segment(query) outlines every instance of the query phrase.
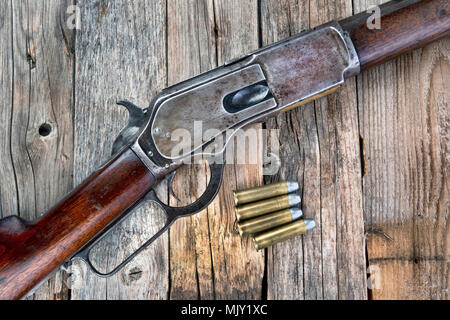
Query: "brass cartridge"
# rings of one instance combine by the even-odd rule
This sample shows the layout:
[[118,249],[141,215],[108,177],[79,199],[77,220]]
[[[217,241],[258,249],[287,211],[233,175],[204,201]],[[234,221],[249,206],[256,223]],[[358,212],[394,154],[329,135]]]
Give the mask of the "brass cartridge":
[[259,234],[253,237],[252,238],[255,246],[257,250],[259,250],[271,246],[275,244],[289,239],[305,233],[315,227],[315,222],[310,219],[306,219],[302,220],[299,220],[276,228]]
[[283,181],[277,183],[251,188],[250,189],[233,191],[234,199],[235,206],[270,198],[281,195],[287,194],[298,190],[299,186],[297,182],[287,181]]
[[301,210],[297,208],[289,208],[291,209],[286,209],[269,214],[258,217],[240,222],[236,225],[241,236],[244,234],[254,234],[266,230],[271,229],[284,224],[300,219],[303,215]]
[[284,195],[265,200],[260,201],[247,204],[236,208],[236,217],[238,221],[240,221],[252,218],[269,213],[275,212],[280,210],[289,208],[294,206],[300,203],[301,199],[299,195],[293,194]]

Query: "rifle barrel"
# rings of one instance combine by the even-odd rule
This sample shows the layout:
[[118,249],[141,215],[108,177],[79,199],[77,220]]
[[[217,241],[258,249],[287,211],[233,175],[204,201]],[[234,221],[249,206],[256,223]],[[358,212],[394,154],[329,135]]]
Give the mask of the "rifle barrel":
[[363,13],[344,20],[340,24],[349,32],[360,60],[361,70],[364,70],[392,59],[400,55],[417,48],[422,47],[433,41],[450,34],[450,2],[447,0],[434,0],[412,1],[408,0],[399,2],[391,2],[381,7],[380,29],[373,28],[371,30],[367,22],[372,13]]

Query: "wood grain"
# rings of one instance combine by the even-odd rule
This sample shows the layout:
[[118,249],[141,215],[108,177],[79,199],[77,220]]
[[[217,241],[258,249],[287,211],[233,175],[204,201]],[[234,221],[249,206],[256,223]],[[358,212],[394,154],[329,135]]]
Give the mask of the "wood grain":
[[[116,105],[116,101],[127,99],[142,107],[147,107],[154,95],[166,86],[166,2],[162,0],[151,1],[77,1],[81,18],[81,29],[77,30],[75,52],[76,58],[75,83],[75,136],[74,183],[78,184],[109,158],[113,142],[122,127],[126,124],[127,116],[125,109]],[[83,262],[75,261],[72,266],[71,285],[71,299],[166,299],[168,294],[168,239],[166,233],[119,273],[109,279],[102,279],[93,274]],[[108,269],[118,264],[124,257],[128,248],[136,247],[159,224],[160,210],[148,205],[138,210],[137,215],[121,224],[118,232],[111,235],[97,251],[95,256],[98,263]],[[167,200],[166,184],[162,183],[158,189],[161,199]]]
[[[209,70],[216,66],[216,40],[214,32],[214,19],[213,2],[208,0],[203,1],[191,0],[168,1],[167,41],[168,49],[168,85],[172,85]],[[196,215],[176,221],[169,231],[170,235],[170,299],[213,299],[215,295],[213,266],[210,241],[211,237],[208,220],[208,210],[206,209]],[[193,202],[202,194],[206,187],[209,173],[206,166],[201,164],[195,164],[178,169],[173,185],[173,189],[181,203],[171,196],[170,201],[172,205],[186,205]]]
[[12,11],[11,2],[0,2],[0,42],[2,49],[2,53],[0,56],[0,68],[3,72],[0,72],[0,94],[3,98],[0,101],[0,120],[4,125],[0,126],[0,161],[2,164],[0,167],[0,217],[5,217],[18,213],[18,202],[16,181],[11,151],[11,128],[12,110],[13,88],[14,85],[13,80],[14,67],[12,58],[13,56],[13,44],[12,40],[13,30],[11,20]]
[[449,137],[448,117],[449,85],[449,56],[450,40],[446,39],[433,44],[366,72],[361,76],[359,89],[361,134],[365,141],[367,174],[364,180],[363,191],[366,226],[368,237],[368,254],[372,282],[372,294],[375,299],[448,299],[450,278],[449,262],[449,181],[448,177],[449,161],[448,157]]
[[[2,56],[9,60],[3,60],[2,73],[2,90],[6,90],[2,99],[0,111],[3,122],[1,138],[1,167],[0,171],[2,203],[2,216],[17,215],[26,219],[34,219],[47,210],[73,187],[71,175],[73,166],[72,78],[73,56],[67,46],[61,25],[61,11],[67,7],[68,1],[17,1],[11,2],[5,1],[2,5],[1,16]],[[56,277],[49,281],[36,292],[35,299],[67,299],[67,291],[63,285],[62,276],[59,272]],[[42,134],[38,131],[43,124],[47,124],[49,129],[47,133]]]
[[[234,228],[235,217],[234,215],[232,190],[259,185],[263,183],[262,168],[262,136],[258,136],[257,140],[253,142],[255,147],[257,157],[253,159],[253,164],[239,164],[237,157],[240,157],[245,150],[237,141],[228,146],[227,159],[234,157],[234,164],[229,163],[225,168],[223,184],[219,196],[208,209],[208,213],[210,220],[212,258],[214,265],[216,299],[260,299],[262,295],[262,283],[264,268],[264,257],[263,252],[256,252],[250,239],[241,239]],[[217,64],[221,65],[231,59],[258,48],[258,3],[254,0],[244,2],[237,0],[215,0],[214,5],[215,23],[217,31]],[[245,129],[258,131],[261,125],[257,124]]]
[[[245,239],[244,243],[233,230],[234,220],[233,202],[231,192],[237,186],[251,186],[262,182],[261,157],[256,164],[232,166],[227,164],[221,192],[218,197],[208,209],[190,218],[177,221],[170,231],[170,246],[171,250],[170,263],[171,286],[170,291],[171,299],[197,298],[202,299],[253,299],[261,297],[261,285],[264,263],[261,254],[254,251],[250,242]],[[258,44],[257,21],[257,3],[253,0],[250,4],[236,1],[206,1],[173,1],[168,4],[168,63],[169,85],[208,70],[234,57],[256,48]],[[204,165],[195,165],[178,171],[174,184],[174,190],[180,197],[184,205],[199,197],[205,188],[209,174]],[[176,203],[175,199],[171,198],[171,203]]]
[[[366,292],[362,200],[360,195],[361,185],[361,175],[359,161],[358,117],[354,81],[350,80],[338,93],[309,104],[280,116],[267,124],[268,128],[278,128],[280,132],[281,158],[283,165],[278,175],[266,178],[268,182],[283,179],[297,180],[301,183],[302,207],[305,217],[316,219],[318,227],[302,238],[296,238],[268,249],[268,299],[367,299]],[[329,20],[342,18],[352,14],[351,1],[311,1],[307,3],[300,1],[262,1],[262,36],[264,44],[283,39],[304,29],[317,26]]]

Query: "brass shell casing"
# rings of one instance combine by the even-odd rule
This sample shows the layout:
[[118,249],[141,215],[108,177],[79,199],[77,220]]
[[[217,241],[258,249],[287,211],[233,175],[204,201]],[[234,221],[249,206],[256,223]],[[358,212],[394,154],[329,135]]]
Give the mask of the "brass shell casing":
[[304,220],[300,220],[293,222],[257,235],[252,238],[256,249],[259,250],[271,246],[275,244],[292,238],[307,232],[307,228]]
[[247,204],[236,208],[236,215],[237,221],[240,221],[252,218],[269,213],[281,210],[286,209],[298,203],[291,203],[289,200],[289,195],[284,195],[276,197],[269,199],[260,201]]
[[234,198],[234,202],[235,206],[237,206],[248,203],[270,198],[281,195],[288,194],[289,192],[286,180],[277,183],[261,186],[256,187],[244,190],[233,191]]
[[276,212],[240,222],[236,225],[241,236],[244,234],[254,234],[266,230],[274,228],[281,225],[286,224],[293,221],[293,215],[290,209],[284,209]]

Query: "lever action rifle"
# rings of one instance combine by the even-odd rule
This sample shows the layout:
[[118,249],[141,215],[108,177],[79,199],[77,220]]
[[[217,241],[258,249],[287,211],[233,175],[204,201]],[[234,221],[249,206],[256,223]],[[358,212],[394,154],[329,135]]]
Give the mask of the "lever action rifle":
[[[212,148],[216,140],[225,138],[225,132],[235,132],[246,125],[258,122],[332,92],[339,88],[347,78],[355,76],[364,70],[450,34],[449,0],[434,0],[414,1],[391,2],[381,7],[381,29],[368,28],[367,21],[371,14],[363,13],[338,22],[332,22],[256,51],[227,63],[223,66],[166,89],[156,96],[148,109],[143,110],[128,102],[121,102],[130,112],[129,124],[120,134],[113,147],[113,158],[63,199],[40,219],[34,222],[23,221],[19,216],[10,216],[0,220],[0,299],[16,299],[24,297],[49,277],[51,273],[75,257],[83,259],[100,276],[111,276],[165,231],[177,218],[193,214],[205,208],[215,197],[221,185],[223,162],[214,160],[223,157],[223,148]],[[166,225],[132,255],[110,273],[100,273],[92,264],[89,258],[90,249],[115,225],[131,213],[134,208],[145,201],[153,201],[160,205],[166,214]],[[153,190],[158,181],[171,174],[186,160],[195,155],[208,155],[211,177],[204,193],[197,201],[185,207],[170,207],[159,200]],[[202,121],[203,130],[214,129],[218,133],[207,142],[197,141],[186,146],[178,153],[172,153],[178,142],[170,140],[170,134],[178,128],[193,134],[194,121]]]

